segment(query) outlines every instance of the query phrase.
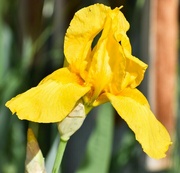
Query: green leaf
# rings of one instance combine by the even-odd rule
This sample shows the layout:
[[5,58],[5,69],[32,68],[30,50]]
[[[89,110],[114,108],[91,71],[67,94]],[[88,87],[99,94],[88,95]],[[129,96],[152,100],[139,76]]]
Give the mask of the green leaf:
[[82,165],[77,172],[78,173],[94,173],[92,172],[104,173],[108,172],[111,156],[112,146],[113,136],[114,118],[113,113],[113,109],[109,103],[106,103],[100,107],[98,112],[96,126],[90,137],[89,141],[88,142],[86,153],[84,161]]
[[5,77],[4,76],[6,75],[8,67],[9,67],[11,47],[12,41],[12,34],[8,26],[3,23],[1,19],[1,15],[0,17],[0,87],[2,87],[4,80]]

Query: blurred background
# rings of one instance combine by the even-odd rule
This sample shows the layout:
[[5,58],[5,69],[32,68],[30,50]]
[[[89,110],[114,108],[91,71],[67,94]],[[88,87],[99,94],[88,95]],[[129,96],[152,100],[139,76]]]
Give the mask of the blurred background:
[[147,157],[143,152],[141,147],[135,139],[134,135],[123,120],[122,120],[108,103],[93,110],[88,116],[80,130],[72,136],[67,146],[64,156],[61,169],[61,173],[144,173],[157,172],[165,173],[167,172],[178,173],[180,169],[180,109],[179,105],[180,91],[179,79],[180,75],[179,67],[179,0],[173,0],[99,0],[14,0],[12,1],[0,0],[0,173],[23,173],[26,154],[26,135],[28,126],[32,128],[36,136],[43,154],[46,159],[47,173],[51,172],[52,167],[58,141],[57,128],[55,124],[40,124],[19,120],[16,116],[12,116],[11,112],[4,106],[6,101],[15,96],[38,84],[41,79],[55,70],[63,66],[64,55],[63,52],[63,43],[66,30],[75,12],[83,7],[97,3],[102,3],[113,8],[123,5],[122,11],[129,22],[131,27],[128,33],[131,42],[134,55],[149,65],[145,78],[139,88],[147,97],[157,117],[166,127],[172,136],[173,144],[167,158],[160,161],[155,161]]

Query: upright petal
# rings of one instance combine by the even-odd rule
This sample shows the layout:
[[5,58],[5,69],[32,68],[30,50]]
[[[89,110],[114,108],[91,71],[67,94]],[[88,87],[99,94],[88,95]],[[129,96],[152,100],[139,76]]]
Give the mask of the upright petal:
[[51,122],[58,122],[65,118],[69,114],[76,104],[76,103],[84,94],[88,92],[89,87],[85,87],[80,84],[80,79],[75,75],[69,72],[68,68],[64,68],[56,71],[48,76],[36,87],[30,89],[22,94],[20,94],[6,103],[6,106],[21,119],[24,119],[36,122],[50,123]]
[[131,45],[128,37],[126,33],[129,29],[130,26],[124,15],[120,10],[122,8],[115,8],[115,9],[111,11],[110,15],[113,20],[112,26],[115,39],[119,42],[120,42],[120,44],[123,48],[124,49],[130,53],[131,53]]
[[72,69],[78,73],[80,73],[85,69],[87,64],[90,60],[89,54],[91,51],[91,45],[94,38],[102,29],[103,27],[107,12],[111,9],[110,8],[101,4],[96,4],[82,9],[75,13],[75,15],[72,20],[65,36],[64,49],[65,56]]
[[[120,34],[121,33],[125,34],[127,30],[129,27],[129,25],[125,18],[119,10],[119,8],[110,11],[107,15],[105,19],[105,23],[103,29],[102,34],[95,47],[91,56],[92,56],[92,61],[90,65],[88,77],[89,78],[85,81],[91,82],[94,87],[95,92],[98,94],[104,89],[114,93],[121,89],[121,84],[124,79],[125,74],[126,60],[123,52],[122,45],[119,44],[120,40],[121,42],[121,38],[116,38],[116,34]],[[129,38],[126,35],[127,39]],[[115,26],[117,25],[118,27]]]
[[[118,85],[122,84],[122,86],[117,88],[124,88],[128,86],[132,88],[134,88],[140,84],[144,76],[144,73],[147,67],[148,66],[137,58],[133,56],[132,55],[131,49],[131,45],[128,37],[126,33],[129,28],[129,24],[121,11],[120,12],[118,8],[116,8],[109,13],[112,19],[112,32],[114,33],[114,37],[116,40],[116,41],[120,43],[120,48],[119,48],[121,52],[126,59],[126,65],[125,70],[123,69],[126,73],[122,76],[122,72],[120,75],[114,75],[116,76],[116,80],[121,78],[123,76],[123,82],[117,81],[116,83],[120,84]],[[115,69],[117,69],[113,71],[116,73],[120,71],[122,71],[122,69],[114,68]]]
[[126,51],[125,55],[126,57],[126,75],[124,79],[124,83],[121,85],[123,85],[122,88],[129,87],[134,88],[138,86],[140,84],[144,77],[144,74],[148,66],[148,65],[143,62],[137,58],[133,56],[128,52]]
[[127,123],[130,128],[134,131],[136,138],[142,146],[143,150],[151,157],[157,159],[165,157],[165,153],[168,149],[169,145],[171,144],[170,137],[168,133],[164,127],[155,117],[151,111],[148,103],[146,99],[141,92],[136,89],[125,89],[122,93],[116,96],[111,94],[107,94],[108,97],[110,101],[119,114]]
[[[129,28],[129,24],[121,11],[120,12],[118,8],[116,8],[110,12],[111,18],[113,19],[112,26],[113,31],[115,39],[120,43],[120,48],[122,53],[126,59],[126,70],[125,68],[126,73],[125,77],[123,76],[124,77],[124,81],[121,87],[122,88],[129,86],[132,88],[134,88],[140,84],[144,76],[144,73],[147,67],[147,64],[144,63],[137,58],[133,56],[132,55],[131,49],[131,45],[128,37],[126,33]],[[118,75],[117,79],[120,78]],[[119,80],[118,83],[120,83]]]
[[[114,50],[114,56],[116,56],[116,52],[118,51],[117,43],[112,41],[114,40],[110,39],[111,36],[112,38],[112,33],[111,29],[112,21],[111,19],[107,17],[102,34],[96,46],[95,46],[91,55],[92,57],[92,61],[90,64],[90,66],[88,72],[88,76],[86,80],[87,83],[92,83],[90,84],[94,87],[93,89],[95,98],[99,97],[98,96],[105,87],[111,80],[112,76],[112,70],[110,64],[111,57],[110,56],[108,48],[109,47],[110,47],[111,50],[113,46],[116,46]],[[108,46],[109,45],[110,45],[112,46]]]

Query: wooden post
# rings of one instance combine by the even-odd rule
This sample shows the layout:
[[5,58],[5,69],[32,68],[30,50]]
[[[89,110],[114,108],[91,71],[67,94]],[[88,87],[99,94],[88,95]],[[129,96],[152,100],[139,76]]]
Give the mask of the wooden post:
[[[150,9],[150,31],[149,36],[150,42],[149,46],[150,60],[149,70],[150,74],[149,83],[149,95],[152,108],[154,112],[157,117],[167,129],[171,135],[172,138],[174,133],[175,127],[175,120],[176,94],[177,66],[177,57],[178,49],[177,51],[178,31],[178,0],[151,0]],[[154,165],[150,164],[150,159],[148,168],[152,170],[160,170],[168,167],[170,159],[166,158],[167,159],[163,159],[158,162],[156,161],[152,162]]]

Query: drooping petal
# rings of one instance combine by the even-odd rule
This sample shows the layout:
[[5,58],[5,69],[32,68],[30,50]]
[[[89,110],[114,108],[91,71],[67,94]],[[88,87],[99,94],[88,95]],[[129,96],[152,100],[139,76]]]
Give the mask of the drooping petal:
[[89,54],[91,51],[91,45],[94,38],[102,29],[103,27],[106,15],[110,9],[110,8],[101,4],[96,4],[82,9],[75,13],[74,17],[71,22],[66,34],[65,38],[64,47],[64,51],[67,61],[70,65],[70,66],[75,72],[80,73],[86,68],[86,66],[90,60]]
[[84,81],[78,76],[76,74],[72,73],[71,72],[68,68],[64,67],[66,68],[62,68],[55,71],[49,75],[47,76],[43,79],[42,79],[38,85],[44,84],[45,83],[49,81],[56,81],[58,83],[65,84],[72,83],[76,83],[80,85],[83,85]]
[[115,109],[116,109],[119,114],[126,122],[130,128],[134,131],[136,138],[142,146],[143,150],[151,157],[157,159],[165,157],[165,153],[168,149],[169,145],[171,144],[170,137],[168,133],[164,127],[155,117],[151,111],[149,107],[149,105],[146,99],[141,92],[136,89],[132,89],[128,88],[130,89],[125,89],[121,94],[116,96],[111,94],[107,94],[107,96]]
[[86,93],[87,93],[90,87],[85,87],[80,84],[80,79],[75,75],[70,73],[67,68],[63,68],[56,71],[48,76],[43,80],[40,83],[37,87],[32,88],[25,92],[17,96],[6,103],[6,106],[21,119],[24,119],[36,122],[50,123],[51,122],[58,122],[65,118],[75,106],[77,101]]

